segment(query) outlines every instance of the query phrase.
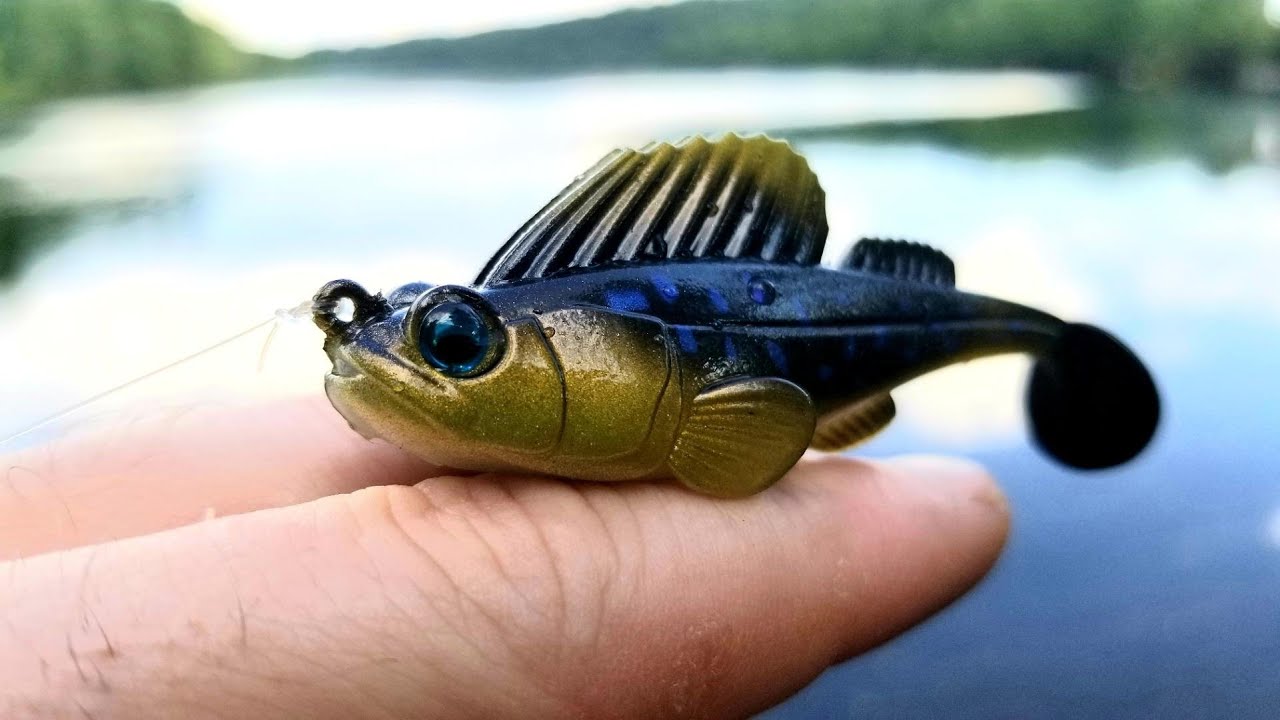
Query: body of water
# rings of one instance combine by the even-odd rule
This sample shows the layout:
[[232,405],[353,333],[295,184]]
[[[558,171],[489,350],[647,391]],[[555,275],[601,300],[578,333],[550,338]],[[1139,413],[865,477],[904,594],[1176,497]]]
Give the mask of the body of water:
[[[862,73],[832,70],[603,76],[520,82],[329,77],[251,83],[176,94],[91,99],[43,107],[0,140],[0,272],[8,273],[0,299],[0,373],[6,377],[0,434],[299,304],[326,280],[345,276],[382,289],[415,280],[465,283],[507,236],[569,180],[610,149],[699,132],[766,132],[788,138],[808,157],[828,193],[830,259],[860,236],[900,237],[932,243],[955,257],[962,287],[1021,301],[1113,330],[1150,363],[1165,399],[1166,418],[1155,444],[1138,462],[1087,476],[1062,470],[1031,449],[1022,420],[1023,359],[996,358],[945,371],[901,389],[895,425],[858,453],[958,452],[990,464],[1011,496],[1015,520],[1009,550],[987,582],[941,615],[876,652],[835,669],[768,717],[1272,717],[1280,703],[1280,421],[1280,282],[1280,110],[1277,103],[1233,97],[1092,98],[1075,78],[1024,74]],[[217,392],[317,393],[326,365],[316,331],[299,325],[282,330],[259,371],[260,335],[139,391],[171,403]]]

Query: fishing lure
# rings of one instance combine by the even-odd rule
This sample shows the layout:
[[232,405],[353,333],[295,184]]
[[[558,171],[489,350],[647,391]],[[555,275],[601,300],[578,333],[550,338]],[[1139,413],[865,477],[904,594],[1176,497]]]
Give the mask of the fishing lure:
[[902,241],[861,240],[835,268],[819,265],[827,230],[824,194],[807,162],[786,144],[763,136],[727,136],[615,152],[578,178],[528,222],[493,256],[471,287],[409,283],[383,298],[346,279],[328,283],[314,296],[314,321],[326,334],[324,349],[333,363],[325,384],[329,400],[354,428],[444,466],[483,471],[521,471],[598,481],[675,478],[694,490],[723,497],[755,494],[778,480],[809,447],[832,452],[863,441],[890,422],[896,412],[889,391],[909,379],[948,364],[997,353],[1026,352],[1038,357],[1029,383],[1028,410],[1039,446],[1066,465],[1085,470],[1128,462],[1148,444],[1158,422],[1159,400],[1153,381],[1141,362],[1114,337],[1092,326],[1068,323],[1031,308],[954,289],[954,264],[938,250]]

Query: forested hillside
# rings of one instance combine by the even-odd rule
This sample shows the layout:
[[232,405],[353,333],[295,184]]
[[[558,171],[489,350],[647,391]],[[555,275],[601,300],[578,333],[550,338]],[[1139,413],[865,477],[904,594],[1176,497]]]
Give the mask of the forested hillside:
[[9,105],[74,94],[152,89],[241,76],[261,66],[267,59],[241,52],[218,33],[189,19],[173,4],[159,0],[0,0],[0,104]]
[[1032,67],[1085,72],[1112,80],[1168,84],[1186,81],[1229,82],[1245,62],[1278,56],[1280,33],[1264,21],[1263,0],[696,0],[675,5],[622,12],[536,28],[499,31],[464,38],[420,40],[344,53],[322,52],[310,57],[315,62],[418,69],[503,72],[560,71],[640,67],[835,64],[952,67]]

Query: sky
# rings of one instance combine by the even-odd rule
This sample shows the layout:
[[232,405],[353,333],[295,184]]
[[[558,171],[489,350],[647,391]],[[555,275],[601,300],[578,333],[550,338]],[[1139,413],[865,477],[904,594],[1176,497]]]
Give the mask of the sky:
[[507,27],[532,25],[606,13],[626,7],[670,4],[675,0],[462,0],[361,0],[354,2],[331,0],[176,0],[192,15],[224,32],[246,49],[292,56],[322,48],[344,48],[392,42],[420,37],[462,35]]

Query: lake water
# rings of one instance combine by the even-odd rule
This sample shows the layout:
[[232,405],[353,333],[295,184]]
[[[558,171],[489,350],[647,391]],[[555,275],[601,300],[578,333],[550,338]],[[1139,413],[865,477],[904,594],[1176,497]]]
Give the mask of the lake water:
[[[1086,476],[1059,469],[1029,447],[1020,412],[1025,361],[1003,357],[948,370],[900,390],[898,422],[859,453],[959,452],[990,464],[1011,496],[1016,521],[1008,552],[986,583],[932,621],[868,656],[835,669],[768,717],[1273,717],[1280,704],[1280,381],[1280,102],[1230,97],[1093,98],[1076,79],[1027,74],[862,73],[832,70],[605,76],[515,82],[357,77],[304,78],[219,87],[187,93],[91,99],[49,106],[15,124],[0,141],[0,283],[0,372],[4,377],[0,437],[57,409],[242,330],[304,300],[325,280],[346,276],[383,289],[411,280],[466,282],[505,237],[575,175],[612,147],[728,129],[786,136],[809,158],[828,193],[830,259],[860,235],[902,237],[934,243],[956,258],[961,285],[1099,324],[1126,339],[1150,363],[1165,399],[1166,416],[1155,445],[1134,464]],[[265,329],[122,395],[124,402],[191,402],[217,395],[318,392],[325,365],[316,332],[304,323],[283,326],[259,369]]]

